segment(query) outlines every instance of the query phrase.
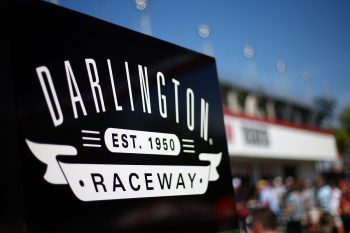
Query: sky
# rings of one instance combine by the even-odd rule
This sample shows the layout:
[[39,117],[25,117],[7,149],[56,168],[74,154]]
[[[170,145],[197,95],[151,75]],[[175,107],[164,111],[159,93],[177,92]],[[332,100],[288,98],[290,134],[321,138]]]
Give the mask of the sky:
[[[344,0],[221,0],[194,0],[190,1],[180,0],[175,1],[167,0],[148,0],[146,5],[141,3],[145,0],[52,0],[54,3],[136,31],[141,32],[183,47],[215,57],[220,81],[256,89],[278,96],[286,96],[291,99],[309,104],[314,96],[326,96],[334,98],[337,102],[337,114],[346,106],[350,105],[350,1]],[[199,28],[207,34],[199,35]],[[137,7],[146,9],[139,10]]]

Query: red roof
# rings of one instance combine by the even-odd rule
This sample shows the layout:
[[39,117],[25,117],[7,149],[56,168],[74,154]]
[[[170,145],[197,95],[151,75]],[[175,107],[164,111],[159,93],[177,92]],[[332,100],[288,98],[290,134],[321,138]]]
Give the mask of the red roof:
[[233,112],[230,110],[226,108],[224,108],[224,114],[230,116],[249,120],[261,122],[271,124],[287,127],[305,130],[315,132],[328,134],[332,134],[331,130],[320,128],[314,127],[302,124],[299,124],[292,122],[284,120],[273,119],[269,119],[265,117],[263,117],[247,115],[243,113]]

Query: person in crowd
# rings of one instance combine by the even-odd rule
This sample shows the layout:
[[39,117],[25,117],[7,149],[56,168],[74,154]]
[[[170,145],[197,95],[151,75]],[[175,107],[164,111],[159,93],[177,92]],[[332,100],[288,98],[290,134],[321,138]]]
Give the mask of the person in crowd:
[[344,231],[346,233],[350,233],[350,190],[349,183],[345,180],[341,180],[339,183],[339,185],[341,192],[340,206],[341,218],[343,223]]
[[278,214],[280,210],[279,209],[278,201],[278,197],[273,193],[271,188],[266,180],[260,180],[257,185],[257,189],[259,193],[259,203],[260,207],[267,207],[271,209],[275,214]]
[[278,176],[273,179],[273,185],[272,189],[273,195],[277,198],[278,204],[278,209],[281,210],[283,203],[283,198],[286,192],[286,189],[283,184],[282,178]]
[[306,179],[307,180],[303,180],[303,185],[302,196],[304,204],[305,210],[309,210],[313,209],[316,205],[315,200],[315,192],[313,188],[312,182],[310,180]]
[[307,232],[319,232],[318,224],[320,217],[320,212],[318,208],[316,206],[316,201],[315,190],[313,186],[313,184],[310,180],[306,179],[305,181],[304,179],[304,188],[302,192],[302,198],[305,212],[306,216],[306,220]]
[[285,184],[286,194],[292,189],[294,182],[294,177],[291,176],[287,176],[289,177],[285,178]]
[[320,232],[325,233],[330,233],[334,231],[334,224],[335,226],[334,220],[331,214],[330,204],[332,192],[332,190],[331,186],[326,183],[324,177],[320,176],[316,178],[316,182],[318,187],[317,196],[317,202],[319,206],[321,211],[319,224],[320,226]]
[[304,208],[301,191],[302,193],[302,187],[301,182],[294,182],[294,183],[290,191],[287,195],[285,199],[285,212],[287,219],[287,227],[286,232],[289,233],[293,233],[302,232],[302,227],[301,222],[303,218],[305,213]]
[[318,188],[317,195],[316,199],[319,206],[321,212],[320,217],[320,221],[319,223],[321,232],[328,233],[332,232],[333,226],[333,219],[330,213],[330,202],[332,190],[331,186],[328,185],[325,180],[324,177],[320,176],[316,178],[316,183]]
[[246,205],[246,194],[244,189],[242,186],[242,180],[238,177],[234,177],[236,178],[233,178],[232,182],[235,194],[236,207],[237,209],[239,221],[240,228],[243,232],[247,232],[246,219],[248,217],[249,213],[249,211]]
[[316,178],[318,179],[316,180],[318,188],[317,195],[317,201],[323,214],[329,214],[330,210],[329,208],[330,206],[331,188],[327,183],[326,185],[325,179],[321,176]]
[[329,207],[330,215],[331,215],[333,219],[332,223],[333,223],[337,233],[342,233],[344,232],[343,225],[340,215],[340,205],[341,195],[341,191],[334,182],[331,185],[331,193],[329,203]]
[[253,233],[276,233],[277,227],[277,223],[276,216],[270,209],[266,207],[262,207],[257,209],[253,211],[252,216],[252,229]]

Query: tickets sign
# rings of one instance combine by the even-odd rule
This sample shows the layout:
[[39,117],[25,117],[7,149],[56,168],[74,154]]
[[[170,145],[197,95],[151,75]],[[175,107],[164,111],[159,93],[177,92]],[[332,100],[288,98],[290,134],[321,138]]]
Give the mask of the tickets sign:
[[217,232],[236,228],[235,213],[228,156],[218,84],[214,59],[174,45],[68,10],[42,2],[9,4],[8,16],[9,20],[8,33],[11,43],[12,71],[11,78],[14,84],[16,116],[18,120],[18,135],[26,219],[28,232],[136,232],[140,231],[165,232],[185,232],[191,229],[195,232]]

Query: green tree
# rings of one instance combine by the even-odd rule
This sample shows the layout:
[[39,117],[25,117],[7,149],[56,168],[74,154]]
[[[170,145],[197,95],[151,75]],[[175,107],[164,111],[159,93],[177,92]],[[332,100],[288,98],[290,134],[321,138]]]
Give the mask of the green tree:
[[334,129],[333,132],[336,139],[336,141],[337,149],[340,154],[342,154],[346,151],[350,144],[350,135],[348,131],[344,129]]
[[330,122],[333,116],[334,110],[336,103],[336,102],[333,98],[321,96],[320,97],[316,97],[314,100],[315,114],[315,125],[321,127],[325,127],[329,128],[330,126]]
[[339,118],[340,123],[343,128],[350,134],[350,106],[349,106],[344,109],[343,110],[340,115]]
[[335,134],[336,140],[337,148],[340,153],[344,153],[345,152],[349,149],[350,145],[350,106],[348,106],[342,110],[339,116],[339,120],[340,124],[341,127],[333,130],[334,136]]

